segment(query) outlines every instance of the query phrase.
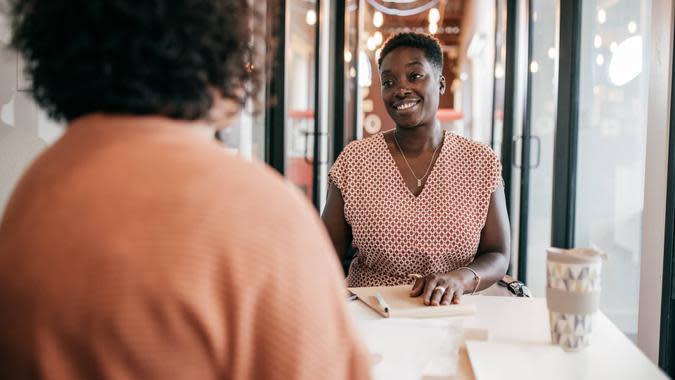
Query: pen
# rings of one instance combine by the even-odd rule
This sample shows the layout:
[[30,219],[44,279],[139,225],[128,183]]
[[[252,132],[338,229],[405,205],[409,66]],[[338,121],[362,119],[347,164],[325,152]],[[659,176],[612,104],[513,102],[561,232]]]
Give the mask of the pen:
[[378,291],[375,295],[375,297],[378,303],[385,313],[388,313],[389,311],[389,307],[379,292]]
[[358,299],[358,296],[349,290],[347,296],[349,301],[352,301]]

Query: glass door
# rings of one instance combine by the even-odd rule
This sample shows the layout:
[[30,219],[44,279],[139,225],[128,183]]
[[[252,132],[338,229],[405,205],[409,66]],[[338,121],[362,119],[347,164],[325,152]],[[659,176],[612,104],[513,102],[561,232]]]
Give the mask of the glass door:
[[522,165],[523,187],[527,186],[527,191],[523,191],[520,212],[520,229],[518,252],[520,264],[518,270],[520,279],[525,281],[535,296],[545,296],[545,270],[546,250],[551,244],[551,214],[554,140],[557,104],[558,66],[558,45],[557,40],[559,15],[556,0],[530,0],[529,14],[529,42],[530,50],[528,68],[528,84],[525,129],[519,140],[521,148],[529,150],[521,156],[528,159]]
[[313,0],[286,0],[286,18],[284,80],[285,84],[284,93],[285,106],[284,143],[284,173],[287,179],[293,184],[312,202],[313,198],[315,175],[315,150],[317,95],[317,33],[320,19],[317,1]]
[[576,202],[575,246],[594,247],[606,253],[609,258],[604,264],[601,309],[631,339],[636,340],[638,320],[642,221],[643,213],[649,77],[648,72],[649,62],[646,48],[650,46],[651,1],[620,0],[611,2],[597,0],[583,2],[582,16],[580,80],[579,85],[579,124]]

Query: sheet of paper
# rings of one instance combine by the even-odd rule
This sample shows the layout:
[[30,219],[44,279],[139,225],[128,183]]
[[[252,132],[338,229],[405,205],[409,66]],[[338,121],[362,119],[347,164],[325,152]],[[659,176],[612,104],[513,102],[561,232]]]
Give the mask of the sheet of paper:
[[[421,297],[410,297],[409,293],[410,289],[410,285],[401,285],[403,286],[348,288],[358,296],[360,301],[363,302],[385,317],[400,318],[431,318],[472,315],[476,313],[476,309],[475,305],[469,304],[445,305],[431,307],[424,304]],[[389,314],[384,312],[374,296],[379,293],[389,306]]]
[[420,380],[424,375],[443,376],[451,376],[456,372],[457,366],[458,349],[461,341],[461,320],[379,319],[381,320],[362,320],[357,322],[360,333],[370,352],[381,359],[372,369],[372,379],[377,380]]

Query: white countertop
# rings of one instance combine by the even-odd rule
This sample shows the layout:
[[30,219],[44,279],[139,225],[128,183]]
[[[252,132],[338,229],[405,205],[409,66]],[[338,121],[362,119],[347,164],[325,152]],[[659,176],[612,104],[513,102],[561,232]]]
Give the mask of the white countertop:
[[[590,346],[576,353],[565,353],[560,347],[550,344],[549,323],[545,298],[530,298],[479,296],[467,296],[462,297],[462,303],[476,304],[477,309],[476,316],[464,317],[463,327],[485,329],[488,333],[488,340],[483,342],[471,342],[467,344],[474,360],[481,362],[469,364],[466,348],[460,349],[459,370],[454,379],[467,379],[490,380],[494,378],[583,379],[667,379],[666,375],[655,365],[601,312],[596,313],[594,320]],[[355,319],[380,319],[379,315],[359,301],[350,301],[348,307]],[[483,357],[489,357],[489,363],[483,363]]]

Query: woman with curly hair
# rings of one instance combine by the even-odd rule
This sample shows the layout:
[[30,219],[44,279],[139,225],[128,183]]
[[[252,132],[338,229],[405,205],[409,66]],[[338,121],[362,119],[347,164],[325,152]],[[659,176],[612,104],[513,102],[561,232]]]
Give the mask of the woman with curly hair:
[[[343,284],[329,239],[309,205],[276,174],[261,165],[248,163],[227,153],[214,138],[215,130],[226,126],[245,100],[261,89],[250,37],[258,35],[250,0],[12,0],[13,46],[24,56],[33,85],[33,97],[52,117],[67,121],[67,132],[32,164],[16,188],[0,224],[0,360],[1,377],[15,379],[40,378],[87,379],[111,378],[166,379],[256,378],[267,379],[356,379],[368,377],[368,359],[345,310]],[[287,255],[302,254],[302,266]]]

